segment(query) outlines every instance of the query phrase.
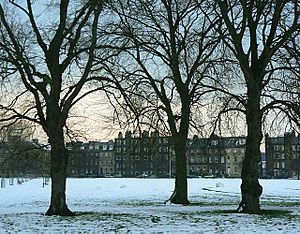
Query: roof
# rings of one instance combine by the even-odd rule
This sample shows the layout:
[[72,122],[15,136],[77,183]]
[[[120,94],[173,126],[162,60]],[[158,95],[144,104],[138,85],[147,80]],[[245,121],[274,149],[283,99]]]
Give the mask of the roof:
[[213,148],[244,148],[246,144],[246,137],[225,137],[221,138],[194,138],[190,143],[190,148],[204,148],[208,147]]

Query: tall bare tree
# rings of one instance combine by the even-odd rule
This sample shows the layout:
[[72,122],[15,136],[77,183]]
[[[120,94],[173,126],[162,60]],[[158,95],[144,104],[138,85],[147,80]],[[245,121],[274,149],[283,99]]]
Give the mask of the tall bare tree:
[[98,31],[100,24],[99,18],[103,8],[104,1],[78,1],[62,0],[55,3],[51,1],[13,1],[7,0],[0,3],[0,46],[1,76],[4,81],[10,82],[14,87],[7,95],[7,100],[1,103],[1,109],[5,111],[6,115],[1,121],[16,119],[25,119],[40,125],[46,134],[51,147],[51,177],[52,181],[51,194],[51,203],[46,215],[74,215],[67,206],[65,193],[66,187],[66,169],[68,158],[64,142],[64,130],[70,109],[85,96],[94,90],[85,87],[91,79],[91,75],[95,52],[98,47],[99,36]]
[[[155,120],[157,125],[166,121],[175,144],[176,168],[175,189],[170,199],[171,203],[184,204],[189,204],[187,189],[186,146],[188,134],[190,126],[191,108],[196,105],[207,90],[201,88],[203,82],[217,58],[212,55],[218,45],[218,40],[215,36],[215,28],[218,23],[218,19],[212,16],[208,18],[205,13],[209,14],[211,10],[209,1],[195,1],[191,0],[185,1],[161,0],[139,0],[131,2],[116,1],[114,9],[119,18],[119,34],[130,41],[131,49],[127,50],[117,69],[119,74],[116,78],[121,86],[120,90],[127,92],[127,97],[133,93],[138,103],[134,101],[132,111],[149,116],[148,120]],[[134,87],[134,89],[127,88]]]
[[262,138],[262,118],[264,112],[274,105],[272,101],[264,106],[262,98],[266,92],[268,85],[275,75],[275,70],[284,70],[279,68],[278,60],[285,44],[292,40],[295,34],[299,29],[299,22],[300,8],[299,1],[292,1],[288,0],[278,1],[264,1],[252,0],[248,1],[242,0],[237,1],[225,0],[219,0],[217,3],[218,9],[229,37],[224,37],[223,41],[232,52],[239,64],[241,72],[244,78],[247,90],[246,93],[246,98],[242,100],[247,126],[247,143],[244,162],[243,162],[241,191],[242,193],[242,200],[240,205],[245,213],[258,213],[260,210],[260,204],[259,199],[262,192],[262,187],[259,183],[258,178],[258,165],[260,158],[260,146]]

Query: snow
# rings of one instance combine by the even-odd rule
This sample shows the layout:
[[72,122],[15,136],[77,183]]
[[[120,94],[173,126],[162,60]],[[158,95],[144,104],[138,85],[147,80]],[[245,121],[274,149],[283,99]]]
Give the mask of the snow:
[[19,185],[10,186],[7,179],[6,188],[0,188],[0,233],[254,233],[300,233],[300,181],[294,180],[260,180],[264,190],[261,201],[262,209],[270,211],[260,215],[250,215],[232,212],[238,207],[240,199],[240,179],[189,179],[189,199],[193,205],[185,206],[164,203],[171,195],[174,185],[174,179],[146,179],[124,178],[101,178],[97,179],[67,179],[67,198],[69,208],[78,214],[74,217],[43,216],[49,205],[51,184],[43,187],[42,179],[34,179]]

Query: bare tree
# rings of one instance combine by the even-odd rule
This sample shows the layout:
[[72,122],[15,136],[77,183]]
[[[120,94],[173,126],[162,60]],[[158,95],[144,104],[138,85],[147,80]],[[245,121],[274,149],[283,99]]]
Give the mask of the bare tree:
[[217,4],[220,15],[224,22],[229,37],[223,36],[223,41],[230,50],[239,63],[240,69],[245,81],[246,89],[246,98],[241,100],[243,105],[246,118],[247,128],[247,143],[244,162],[243,162],[241,191],[242,193],[242,200],[239,208],[248,213],[258,213],[260,210],[260,204],[259,199],[262,192],[262,187],[259,183],[258,178],[258,165],[260,158],[260,145],[262,138],[262,125],[263,113],[270,108],[274,106],[274,102],[262,99],[266,92],[269,84],[276,75],[276,71],[283,70],[278,68],[279,66],[277,62],[284,47],[287,42],[293,39],[295,33],[299,28],[299,21],[300,7],[298,1],[259,1],[253,0],[249,1],[239,0],[241,1],[219,0]]
[[127,49],[114,73],[120,90],[125,93],[125,105],[130,105],[135,117],[143,116],[142,125],[146,122],[155,122],[158,127],[166,122],[169,131],[174,140],[174,147],[176,159],[176,170],[175,189],[170,199],[171,203],[188,204],[186,156],[186,144],[190,126],[191,108],[197,104],[207,90],[202,87],[203,80],[207,77],[217,58],[213,54],[218,44],[214,29],[218,23],[218,18],[206,17],[210,10],[210,1],[139,0],[131,2],[116,1],[114,9],[119,18],[119,34],[130,41],[131,49]]
[[0,46],[1,76],[4,81],[10,82],[14,87],[7,96],[9,100],[1,103],[1,109],[5,111],[6,117],[0,120],[5,121],[16,119],[25,119],[40,125],[46,134],[51,147],[51,177],[52,181],[51,196],[51,203],[46,215],[74,215],[67,206],[65,193],[66,185],[66,168],[68,159],[64,141],[64,130],[70,109],[80,100],[92,91],[86,85],[92,79],[91,75],[94,62],[95,51],[99,48],[97,42],[101,41],[98,33],[100,12],[102,12],[104,1],[76,1],[62,0],[56,3],[49,1],[37,2],[28,0],[20,2],[7,0],[0,3]]

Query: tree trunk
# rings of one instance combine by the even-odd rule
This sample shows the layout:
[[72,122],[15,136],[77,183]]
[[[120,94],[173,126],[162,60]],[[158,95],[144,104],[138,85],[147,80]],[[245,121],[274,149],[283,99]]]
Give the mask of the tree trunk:
[[56,133],[50,135],[49,139],[51,147],[51,181],[52,179],[51,188],[51,203],[46,215],[50,215],[71,216],[75,214],[68,209],[66,202],[66,195],[65,193],[66,189],[67,165],[68,157],[67,152],[65,148],[64,142],[63,131],[56,131]]
[[260,91],[256,89],[252,89],[250,88],[248,92],[248,101],[246,111],[246,118],[248,131],[246,145],[245,158],[243,162],[242,175],[241,173],[242,182],[241,186],[242,200],[239,208],[242,208],[242,212],[249,213],[260,213],[260,197],[262,193],[262,187],[259,183],[258,176],[259,178],[259,171],[258,167],[260,160],[260,146],[262,138],[262,133],[261,126],[262,118],[260,108]]
[[176,135],[178,136],[174,137],[175,143],[175,153],[176,161],[175,182],[175,188],[173,193],[170,198],[171,203],[178,204],[189,204],[188,198],[188,194],[187,190],[188,190],[187,179],[187,175],[186,154],[186,137],[180,135]]

